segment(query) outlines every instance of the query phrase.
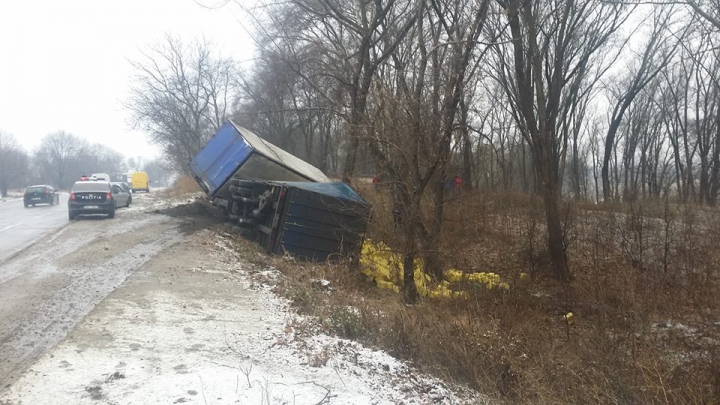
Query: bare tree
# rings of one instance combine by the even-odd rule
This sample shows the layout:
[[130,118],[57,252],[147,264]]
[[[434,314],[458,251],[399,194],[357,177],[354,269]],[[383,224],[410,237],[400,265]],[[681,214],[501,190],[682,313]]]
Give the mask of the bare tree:
[[684,3],[691,7],[691,9],[701,16],[706,21],[713,26],[716,30],[720,30],[720,1],[716,0],[699,1],[693,0],[685,0]]
[[44,137],[34,155],[35,164],[42,178],[49,179],[53,186],[57,188],[67,188],[82,174],[89,174],[91,173],[80,173],[83,158],[90,147],[85,140],[64,131],[58,131]]
[[144,164],[141,171],[147,172],[149,179],[155,187],[160,186],[167,186],[170,179],[171,173],[159,163],[157,159],[153,159],[146,162]]
[[508,52],[507,68],[510,75],[505,83],[509,99],[515,106],[517,120],[527,141],[531,146],[541,194],[545,204],[549,249],[555,277],[561,281],[570,278],[565,249],[565,242],[560,209],[561,187],[560,163],[562,159],[561,153],[565,142],[558,130],[558,126],[576,98],[582,95],[579,90],[593,59],[627,18],[629,12],[624,5],[586,0],[567,0],[550,3],[513,0],[497,0],[507,18],[509,36],[512,46],[499,48],[503,52]]
[[343,181],[349,182],[354,173],[361,133],[368,120],[366,116],[368,97],[375,73],[380,65],[387,59],[413,26],[417,15],[415,2],[400,0],[374,1],[356,0],[351,1],[335,0],[294,0],[293,3],[311,17],[310,24],[305,30],[309,37],[322,42],[338,67],[333,74],[346,87],[349,101],[349,111],[347,115],[348,144],[342,173]]
[[[452,154],[452,143],[456,136],[457,122],[463,120],[461,103],[466,95],[468,75],[475,61],[482,57],[482,52],[478,53],[478,40],[483,31],[488,11],[489,1],[459,0],[446,1],[430,0],[426,9],[424,1],[417,10],[417,23],[413,28],[411,38],[393,52],[393,69],[381,74],[380,91],[372,97],[373,124],[365,137],[374,157],[393,186],[393,195],[403,237],[405,297],[412,302],[416,295],[413,272],[415,258],[422,252],[428,270],[437,278],[441,277],[437,244],[443,221],[444,199],[444,182]],[[421,203],[427,191],[433,192],[432,217],[426,224],[421,213]],[[467,10],[462,14],[452,13],[456,9]]]
[[152,141],[161,147],[167,159],[177,171],[186,171],[188,163],[215,131],[219,128],[229,115],[229,110],[234,93],[235,71],[232,61],[215,55],[211,46],[205,41],[196,41],[189,46],[170,36],[166,36],[165,42],[152,48],[144,54],[144,60],[130,62],[136,71],[129,98],[124,105],[131,112],[133,125],[148,132]]
[[16,187],[22,187],[29,177],[29,160],[27,152],[18,144],[14,136],[0,130],[0,197],[7,197],[9,189]]
[[605,140],[602,170],[603,196],[605,201],[610,201],[612,195],[611,190],[609,171],[609,165],[615,142],[615,136],[626,111],[636,97],[667,65],[678,47],[678,40],[673,40],[669,33],[672,17],[675,11],[671,8],[654,10],[652,17],[652,30],[649,35],[638,65],[629,69],[624,80],[620,80],[620,84],[610,91],[615,100]]

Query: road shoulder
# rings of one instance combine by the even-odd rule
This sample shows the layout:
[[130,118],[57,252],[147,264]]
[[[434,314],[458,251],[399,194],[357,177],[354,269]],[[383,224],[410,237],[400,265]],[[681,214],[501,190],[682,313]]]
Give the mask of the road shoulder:
[[467,393],[459,396],[440,381],[414,372],[407,366],[383,352],[371,350],[353,342],[321,334],[308,334],[303,326],[309,321],[294,313],[286,301],[274,295],[268,286],[254,282],[248,275],[253,265],[246,263],[232,247],[233,237],[218,228],[189,231],[183,239],[151,259],[103,301],[55,348],[43,356],[0,397],[0,403],[23,404],[79,403],[252,403],[321,403],[346,404],[379,403],[452,403],[477,402],[477,397]]

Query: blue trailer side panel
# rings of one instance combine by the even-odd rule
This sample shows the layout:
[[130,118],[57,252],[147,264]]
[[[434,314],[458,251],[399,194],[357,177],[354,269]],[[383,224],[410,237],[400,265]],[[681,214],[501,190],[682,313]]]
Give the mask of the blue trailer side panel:
[[279,254],[290,253],[296,257],[319,261],[344,257],[355,254],[360,250],[370,213],[370,206],[353,190],[343,183],[284,183],[288,190],[284,210],[278,225],[279,229],[278,239],[274,246],[274,252]]
[[191,172],[199,183],[207,187],[206,192],[212,197],[248,158],[253,151],[251,147],[228,120],[215,135],[192,160],[189,167]]

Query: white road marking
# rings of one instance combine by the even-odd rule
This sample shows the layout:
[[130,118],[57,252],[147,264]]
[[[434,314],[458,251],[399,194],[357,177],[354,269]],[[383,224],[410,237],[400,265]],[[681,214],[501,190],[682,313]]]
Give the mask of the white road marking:
[[56,212],[49,212],[35,217],[30,218],[32,219],[36,219],[52,214]]
[[18,223],[18,224],[13,225],[0,229],[0,232],[2,232],[18,226],[21,225],[22,225],[22,223]]

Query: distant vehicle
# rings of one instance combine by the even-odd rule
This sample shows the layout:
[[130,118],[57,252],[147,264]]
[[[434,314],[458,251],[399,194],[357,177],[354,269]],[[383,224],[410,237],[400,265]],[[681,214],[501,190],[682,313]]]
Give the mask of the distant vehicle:
[[54,189],[48,185],[35,185],[27,188],[24,193],[24,204],[25,208],[39,204],[46,204],[53,205],[59,202],[59,198]]
[[121,189],[123,193],[127,194],[127,201],[125,206],[128,208],[132,201],[131,189],[128,183],[124,182],[112,182],[111,185],[116,186],[117,186]]
[[131,188],[133,192],[140,191],[150,192],[149,185],[149,179],[147,173],[143,172],[133,172],[131,178]]
[[88,176],[83,174],[83,175],[80,176],[80,181],[88,181],[91,179]]
[[132,192],[131,184],[125,181],[120,181],[122,182],[118,182],[124,190],[130,193]]
[[105,181],[110,182],[111,180],[111,178],[109,174],[105,173],[93,173],[90,178],[91,180],[96,181]]
[[93,214],[106,214],[109,218],[113,218],[117,207],[122,205],[126,206],[130,205],[128,200],[129,194],[124,192],[119,186],[103,181],[78,181],[73,185],[68,203],[68,209],[69,219],[72,220],[80,215]]

